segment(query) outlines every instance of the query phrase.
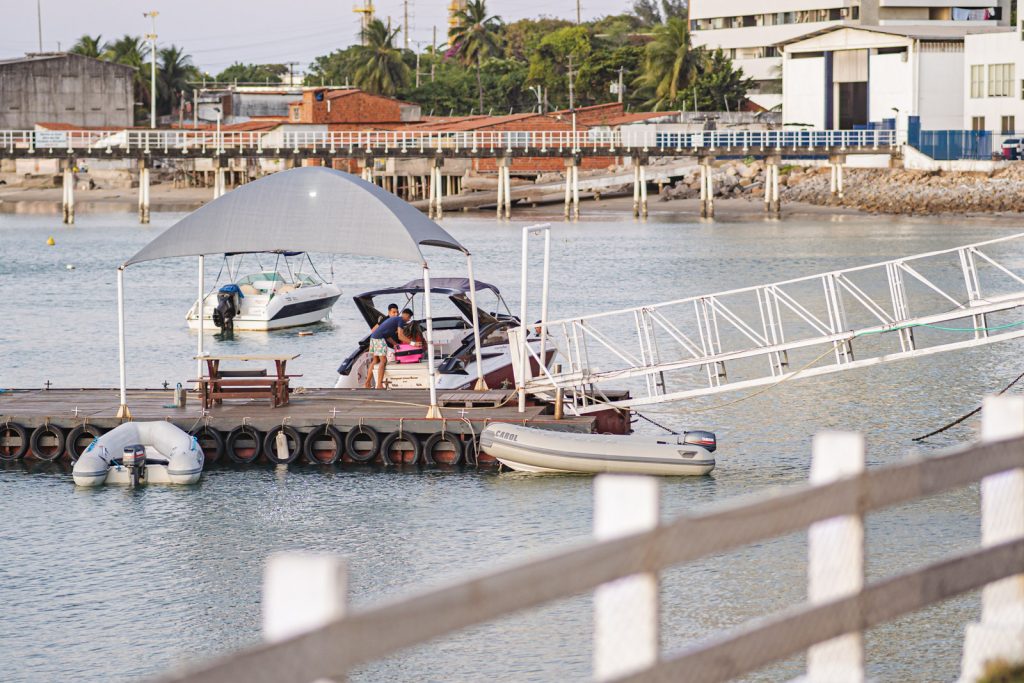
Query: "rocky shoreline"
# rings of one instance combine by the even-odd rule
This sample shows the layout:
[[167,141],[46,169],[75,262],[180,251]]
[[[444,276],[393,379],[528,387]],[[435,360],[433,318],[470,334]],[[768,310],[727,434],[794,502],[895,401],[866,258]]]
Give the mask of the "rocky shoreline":
[[[991,173],[927,171],[896,169],[844,168],[844,194],[841,198],[830,193],[830,168],[826,166],[801,167],[784,165],[780,167],[780,195],[784,211],[787,202],[799,202],[826,207],[842,207],[876,214],[929,215],[952,213],[969,213],[1024,212],[1024,164],[1005,167]],[[758,160],[747,163],[737,160],[722,163],[713,170],[716,198],[744,198],[749,201],[764,199],[764,163]],[[699,171],[695,168],[693,172],[662,191],[662,201],[699,197]]]

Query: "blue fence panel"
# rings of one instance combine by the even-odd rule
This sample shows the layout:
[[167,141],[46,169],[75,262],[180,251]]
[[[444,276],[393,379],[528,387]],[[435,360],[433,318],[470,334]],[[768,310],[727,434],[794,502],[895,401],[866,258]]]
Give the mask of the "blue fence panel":
[[937,160],[976,159],[990,159],[992,155],[992,147],[993,139],[991,131],[939,130],[918,130],[916,137],[916,145],[914,139],[909,142],[923,153]]

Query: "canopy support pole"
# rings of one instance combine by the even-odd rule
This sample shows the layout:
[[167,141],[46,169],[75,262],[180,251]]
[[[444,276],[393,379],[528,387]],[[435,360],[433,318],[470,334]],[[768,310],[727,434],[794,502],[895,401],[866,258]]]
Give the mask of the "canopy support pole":
[[430,396],[430,404],[426,417],[428,419],[438,419],[442,417],[437,401],[435,355],[433,339],[433,325],[431,309],[431,291],[429,269],[425,264],[423,270],[424,294],[424,303],[427,326],[426,338],[428,359],[428,372]]
[[480,333],[479,316],[473,267],[471,254],[467,252],[466,256],[467,262],[467,272],[469,280],[470,294],[470,300],[472,308],[472,321],[474,337],[475,353],[475,358],[477,369],[477,379],[474,388],[477,391],[484,391],[488,389],[484,376],[482,361],[481,338]]
[[205,286],[204,282],[205,268],[205,257],[201,254],[198,258],[198,302],[197,306],[198,322],[197,361],[197,378],[203,376],[203,362],[202,357],[204,353],[204,294]]
[[131,420],[131,415],[127,403],[126,374],[125,330],[124,299],[124,287],[123,278],[124,266],[119,266],[117,274],[118,333],[119,345],[120,403],[116,416],[118,419]]
[[522,234],[521,269],[520,312],[520,324],[521,338],[520,363],[518,394],[518,409],[520,413],[525,412],[526,404],[526,384],[529,365],[527,305],[528,248],[529,227],[524,227]]
[[551,234],[550,226],[545,226],[544,257],[542,283],[541,321],[539,334],[540,338],[540,350],[539,361],[541,366],[539,370],[541,374],[547,365],[546,356],[546,345],[547,333],[546,326],[548,315],[549,282],[550,266],[550,247],[551,243],[550,238]]

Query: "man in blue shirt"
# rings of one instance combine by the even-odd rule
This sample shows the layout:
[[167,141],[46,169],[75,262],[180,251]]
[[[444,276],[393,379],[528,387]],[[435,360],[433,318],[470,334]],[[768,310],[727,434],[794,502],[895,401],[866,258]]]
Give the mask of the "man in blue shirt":
[[367,369],[367,376],[364,388],[372,388],[375,367],[377,375],[375,388],[384,389],[384,376],[387,363],[388,340],[397,338],[397,330],[411,318],[411,311],[405,311],[400,317],[397,304],[390,304],[388,310],[388,316],[375,326],[371,332],[369,342],[370,363]]

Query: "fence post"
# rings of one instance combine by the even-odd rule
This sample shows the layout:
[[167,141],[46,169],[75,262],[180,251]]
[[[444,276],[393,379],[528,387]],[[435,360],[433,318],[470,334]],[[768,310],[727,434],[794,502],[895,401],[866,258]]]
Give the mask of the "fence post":
[[[347,573],[345,560],[336,556],[299,553],[280,553],[270,556],[264,572],[262,603],[262,627],[264,639],[269,642],[280,641],[317,628],[344,615],[347,599]],[[334,676],[331,681],[342,681],[342,677]]]
[[[659,586],[657,574],[652,572],[622,578],[598,587],[594,596],[594,651],[593,656],[594,678],[599,681],[613,679],[651,667],[657,662],[659,652]],[[598,542],[655,528],[659,520],[659,493],[657,480],[651,477],[612,475],[600,475],[594,481],[594,535]]]
[[[810,525],[808,539],[808,598],[811,603],[821,603],[860,592],[864,584],[864,528],[862,515],[846,515]],[[855,631],[814,646],[808,650],[806,682],[811,683],[861,683],[864,679],[862,634]],[[823,484],[863,473],[865,465],[865,448],[863,436],[856,433],[832,431],[816,434],[813,441],[813,454],[810,478],[811,484]]]
[[[1024,662],[1024,573],[988,584],[983,590],[981,622],[967,625],[960,681],[973,682],[983,674],[986,663],[999,659],[1014,663]],[[1024,469],[1015,469],[986,477],[981,482],[982,547],[988,547],[1024,536]],[[1024,396],[989,396],[984,399],[982,415],[981,441],[990,442],[1024,436]]]

